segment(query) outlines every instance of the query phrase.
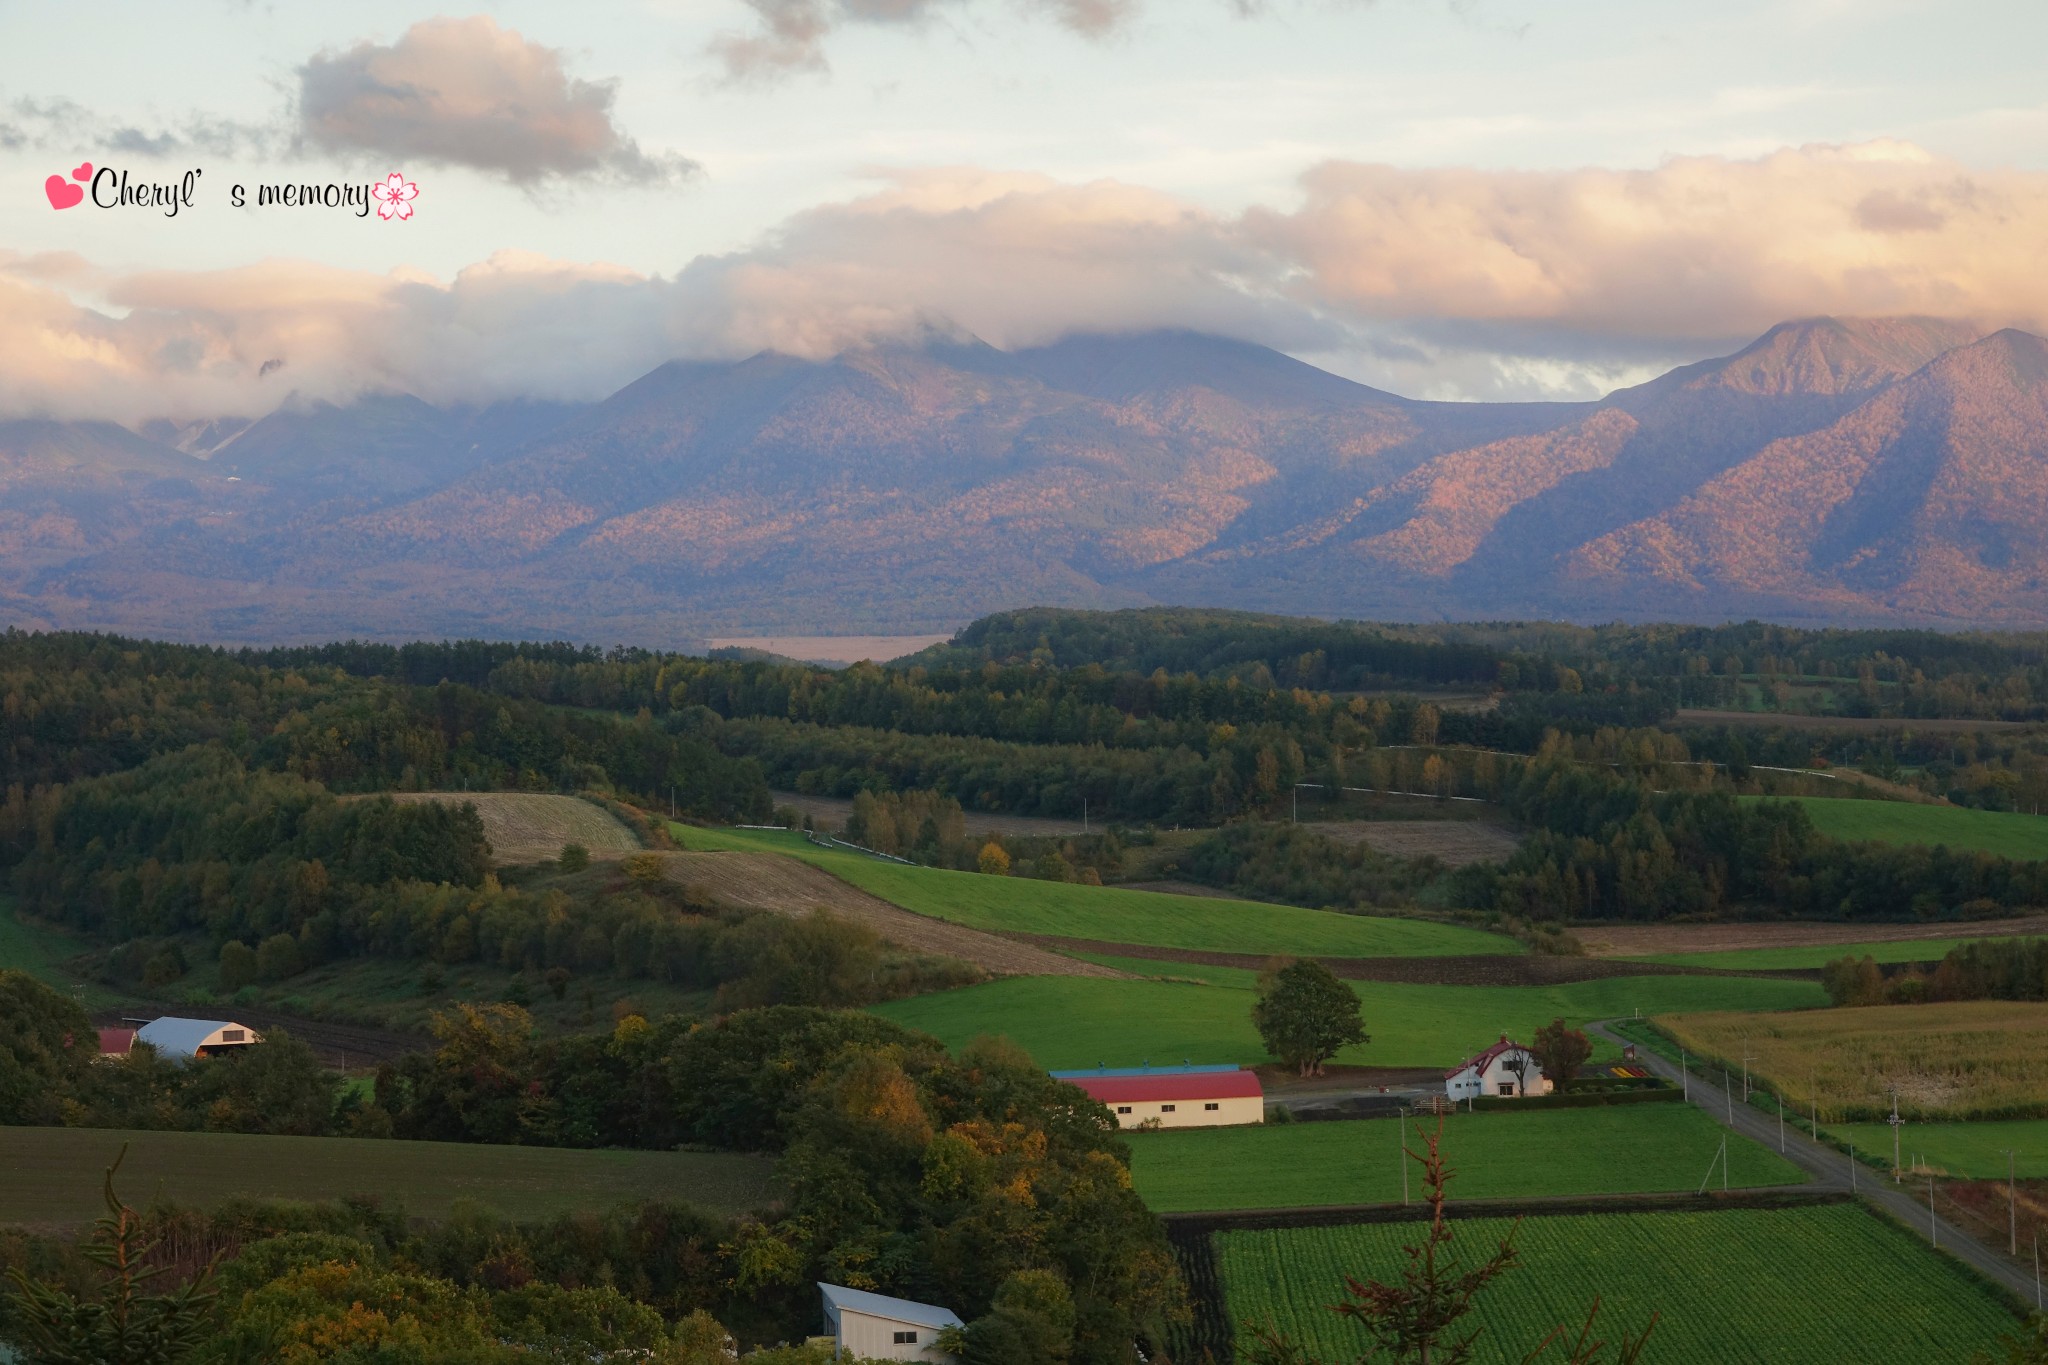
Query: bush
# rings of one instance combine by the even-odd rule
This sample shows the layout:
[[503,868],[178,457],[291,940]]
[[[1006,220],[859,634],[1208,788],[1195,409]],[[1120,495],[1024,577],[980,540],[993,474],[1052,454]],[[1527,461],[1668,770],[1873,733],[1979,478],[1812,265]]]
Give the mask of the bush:
[[221,946],[218,959],[220,988],[223,993],[231,995],[254,982],[259,974],[258,953],[240,940],[230,940]]
[[579,843],[568,843],[563,846],[557,861],[559,869],[565,873],[573,873],[586,869],[590,861],[589,850]]
[[279,982],[299,974],[305,967],[298,941],[289,934],[277,934],[264,939],[256,951],[256,975],[265,982]]

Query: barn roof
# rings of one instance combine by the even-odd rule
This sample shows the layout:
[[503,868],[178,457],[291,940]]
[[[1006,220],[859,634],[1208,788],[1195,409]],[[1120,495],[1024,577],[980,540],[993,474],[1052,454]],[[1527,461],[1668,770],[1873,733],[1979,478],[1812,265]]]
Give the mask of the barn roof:
[[1465,1063],[1444,1073],[1447,1081],[1468,1070],[1476,1070],[1482,1072],[1499,1056],[1512,1051],[1530,1051],[1527,1047],[1504,1036],[1499,1042],[1491,1046]]
[[231,1021],[193,1019],[165,1016],[144,1025],[137,1032],[137,1039],[150,1044],[166,1056],[194,1056],[208,1037],[220,1029],[243,1029],[250,1041],[257,1041],[256,1032]]
[[1069,1081],[1102,1103],[1218,1100],[1228,1098],[1258,1098],[1264,1095],[1258,1076],[1250,1071],[1234,1069],[1230,1071],[1113,1077],[1077,1077]]
[[1237,1064],[1187,1064],[1152,1067],[1149,1063],[1138,1067],[1110,1068],[1103,1066],[1082,1070],[1058,1070],[1048,1073],[1057,1079],[1075,1081],[1086,1077],[1105,1078],[1171,1075],[1186,1075],[1231,1072],[1238,1070]]
[[137,1036],[137,1030],[131,1028],[112,1027],[97,1029],[99,1050],[102,1055],[125,1055],[131,1051]]
[[817,1282],[827,1304],[836,1309],[849,1310],[871,1316],[938,1329],[946,1327],[964,1325],[958,1315],[946,1308],[892,1297],[823,1282]]

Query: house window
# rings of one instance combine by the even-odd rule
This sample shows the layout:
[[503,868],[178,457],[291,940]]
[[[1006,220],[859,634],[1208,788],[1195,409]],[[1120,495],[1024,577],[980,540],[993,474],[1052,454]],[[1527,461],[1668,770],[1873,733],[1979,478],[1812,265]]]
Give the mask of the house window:
[[1501,1082],[1499,1085],[1499,1093],[1504,1096],[1511,1096],[1515,1094],[1515,1084],[1512,1082]]
[[1121,1105],[1116,1108],[1117,1114],[1128,1114],[1132,1112],[1132,1107],[1127,1105]]
[[1161,1113],[1170,1113],[1175,1112],[1176,1106],[1172,1104],[1161,1104]]
[[916,1344],[919,1338],[915,1331],[895,1331],[893,1335],[893,1344],[901,1345]]
[[1220,1108],[1219,1103],[1215,1102],[1206,1102],[1204,1105],[1204,1111],[1216,1111]]

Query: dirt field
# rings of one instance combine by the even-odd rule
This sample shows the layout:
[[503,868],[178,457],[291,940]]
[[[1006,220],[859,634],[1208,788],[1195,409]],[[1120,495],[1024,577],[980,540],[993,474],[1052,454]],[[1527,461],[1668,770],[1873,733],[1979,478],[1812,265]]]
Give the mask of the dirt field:
[[[1530,954],[1494,954],[1417,957],[1318,958],[1336,977],[1353,980],[1430,985],[1487,986],[1550,986],[1627,976],[1658,975],[1773,976],[1813,976],[1812,972],[1733,971],[1679,965]],[[1017,935],[1021,939],[1057,950],[1088,952],[1108,957],[1261,971],[1271,964],[1274,956],[1111,943],[1041,935]]]
[[1641,956],[1756,949],[1981,937],[2003,938],[2048,933],[2048,914],[1990,921],[1895,924],[1792,922],[1694,925],[1613,925],[1574,926],[1572,931],[1595,957]]
[[850,886],[822,870],[796,859],[773,854],[737,852],[685,852],[666,855],[670,877],[729,904],[797,916],[819,908],[862,924],[903,948],[953,957],[977,964],[994,975],[1064,975],[1123,978],[1124,972],[1069,958],[1033,945],[916,914]]
[[581,843],[595,859],[618,858],[641,850],[640,841],[604,808],[576,796],[524,793],[393,793],[394,801],[436,801],[456,804],[475,803],[496,861],[502,865],[529,863],[557,858],[566,843]]
[[1682,708],[1676,712],[1675,724],[1747,726],[1874,733],[1879,731],[1909,729],[1919,733],[1956,733],[2029,728],[2028,722],[1963,719],[1916,719],[1877,717],[1810,716],[1787,713],[1728,711]]
[[[1083,821],[976,812],[964,812],[965,829],[970,836],[979,838],[998,833],[1025,836],[1068,836],[1084,833]],[[806,795],[784,791],[775,791],[770,794],[776,805],[792,806],[809,815],[818,828],[836,830],[842,827],[852,811],[852,799]],[[1104,827],[1099,821],[1088,826],[1092,832],[1101,833]]]
[[1479,862],[1502,861],[1512,854],[1519,843],[1514,833],[1498,825],[1469,820],[1443,821],[1408,820],[1400,821],[1350,821],[1304,822],[1334,840],[1346,843],[1363,843],[1378,853],[1404,858],[1433,856],[1451,868]]

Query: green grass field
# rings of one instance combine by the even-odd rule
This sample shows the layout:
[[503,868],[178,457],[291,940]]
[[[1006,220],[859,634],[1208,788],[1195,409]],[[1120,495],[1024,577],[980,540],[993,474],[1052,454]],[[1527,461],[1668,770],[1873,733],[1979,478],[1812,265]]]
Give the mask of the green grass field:
[[159,1199],[206,1207],[234,1198],[313,1200],[371,1193],[416,1215],[441,1215],[457,1200],[475,1201],[521,1219],[650,1199],[668,1199],[727,1213],[759,1207],[778,1195],[771,1158],[744,1154],[596,1151],[357,1139],[13,1127],[0,1130],[0,1224],[81,1225],[103,1212],[102,1173],[129,1144],[116,1187],[128,1203],[141,1207]]
[[[1179,963],[1148,963],[1168,974],[1198,973],[1220,984],[1058,977],[1015,978],[882,1004],[874,1012],[934,1034],[955,1048],[982,1033],[1007,1035],[1028,1049],[1039,1064],[1056,1069],[1153,1063],[1256,1063],[1270,1060],[1250,1021],[1255,973],[1231,969],[1185,968]],[[1525,1037],[1556,1016],[1577,1023],[1618,1016],[1712,1009],[1772,1010],[1819,1006],[1826,1000],[1817,983],[1766,978],[1649,976],[1613,978],[1559,987],[1467,987],[1358,982],[1370,1044],[1340,1053],[1342,1064],[1451,1067],[1508,1032]]]
[[[1394,1202],[1403,1198],[1402,1167],[1406,1164],[1412,1194],[1420,1194],[1420,1168],[1399,1149],[1421,1150],[1417,1122],[1382,1119],[1130,1134],[1134,1184],[1149,1206],[1163,1212]],[[1452,1115],[1444,1120],[1442,1149],[1457,1171],[1453,1195],[1466,1199],[1696,1190],[1714,1158],[1724,1130],[1694,1106],[1679,1103]],[[1737,1187],[1799,1184],[1805,1179],[1799,1169],[1765,1148],[1738,1137],[1730,1146],[1731,1183]]]
[[2048,859],[2048,817],[1907,802],[1847,798],[1795,797],[1805,808],[1821,833],[1844,840],[1867,840],[1898,844],[1944,844],[1953,849],[1973,849],[2022,860]]
[[86,945],[63,934],[18,919],[15,899],[0,893],[0,969],[18,969],[68,993],[82,985],[76,996],[84,1006],[94,1009],[121,1004],[128,998],[98,983],[87,981],[61,965],[82,951]]
[[[1525,1218],[1514,1238],[1522,1263],[1480,1294],[1471,1321],[1484,1328],[1473,1357],[1476,1365],[1518,1362],[1556,1325],[1578,1326],[1596,1294],[1601,1299],[1600,1334],[1610,1341],[1660,1315],[1645,1358],[1661,1365],[1812,1365],[1816,1362],[1899,1365],[1965,1361],[2019,1324],[1990,1286],[1858,1204],[1835,1204],[1786,1209],[1543,1216]],[[1326,1308],[1342,1293],[1342,1276],[1395,1278],[1419,1232],[1414,1223],[1218,1233],[1215,1240],[1230,1315],[1242,1338],[1248,1324],[1269,1320],[1330,1359],[1350,1359],[1365,1346],[1359,1331]],[[1477,1219],[1458,1223],[1456,1241],[1468,1263],[1511,1231],[1512,1219]]]
[[1742,970],[1767,970],[1816,968],[1847,955],[1869,956],[1879,963],[1918,962],[1938,962],[1953,948],[1976,938],[1931,938],[1912,940],[1795,947],[1749,949],[1660,955],[1628,960]]
[[1022,932],[1118,943],[1249,953],[1292,953],[1360,957],[1521,953],[1515,940],[1477,930],[1416,919],[1359,916],[1274,904],[1049,882],[909,866],[816,846],[793,833],[715,829],[670,825],[680,843],[691,849],[768,851],[802,858],[875,895],[910,910],[985,930]]
[[[1900,1129],[1899,1142],[1902,1161],[1911,1167],[1918,1156],[1930,1168],[1963,1178],[2004,1180],[2008,1171],[2006,1150],[2016,1152],[2015,1175],[2022,1179],[2048,1178],[2048,1120],[1990,1120],[1961,1123],[1907,1123]],[[1888,1169],[1893,1148],[1892,1132],[1886,1123],[1824,1125],[1823,1132],[1855,1145],[1859,1156]]]

